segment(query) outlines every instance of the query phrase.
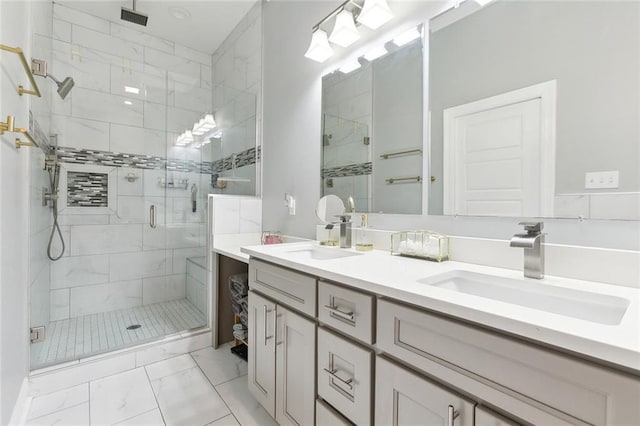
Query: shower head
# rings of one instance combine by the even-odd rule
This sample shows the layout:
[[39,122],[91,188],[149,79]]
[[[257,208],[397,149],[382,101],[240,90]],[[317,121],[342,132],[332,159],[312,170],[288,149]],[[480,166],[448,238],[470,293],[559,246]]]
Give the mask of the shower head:
[[50,74],[47,74],[47,77],[50,77],[56,84],[58,88],[57,92],[58,92],[59,96],[64,100],[68,94],[74,86],[74,81],[72,77],[67,77],[61,82],[54,77]]
[[133,9],[129,9],[121,6],[121,19],[132,23],[140,25],[145,26],[147,25],[148,17],[146,14],[136,11],[136,0],[133,0]]

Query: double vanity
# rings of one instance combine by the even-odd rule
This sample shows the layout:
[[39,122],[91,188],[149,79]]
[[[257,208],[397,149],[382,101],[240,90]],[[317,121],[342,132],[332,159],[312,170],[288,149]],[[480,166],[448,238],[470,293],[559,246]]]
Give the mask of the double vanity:
[[640,378],[639,293],[637,289],[554,277],[534,280],[523,277],[522,272],[452,261],[437,263],[390,255],[387,251],[358,252],[350,249],[328,248],[313,242],[244,247],[242,251],[249,256],[249,387],[253,395],[279,424],[320,425],[355,424],[502,425],[525,424],[551,425],[570,424],[619,425],[640,425]]

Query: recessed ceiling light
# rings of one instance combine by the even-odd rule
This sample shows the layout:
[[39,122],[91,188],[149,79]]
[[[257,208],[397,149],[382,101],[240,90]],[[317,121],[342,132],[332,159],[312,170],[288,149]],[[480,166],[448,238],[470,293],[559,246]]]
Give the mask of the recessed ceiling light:
[[135,94],[139,94],[140,90],[139,88],[125,85],[124,90],[125,88],[125,92]]
[[171,16],[178,20],[186,20],[191,18],[191,15],[189,11],[183,7],[177,6],[169,6],[168,10]]
[[126,105],[133,105],[133,102],[129,101],[130,100],[125,100],[124,103]]

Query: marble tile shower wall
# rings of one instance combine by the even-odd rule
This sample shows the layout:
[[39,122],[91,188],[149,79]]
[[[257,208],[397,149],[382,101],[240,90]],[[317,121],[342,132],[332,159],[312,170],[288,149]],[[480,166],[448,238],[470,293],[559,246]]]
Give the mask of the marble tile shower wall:
[[[183,162],[202,162],[200,150],[174,147],[174,138],[212,108],[211,55],[140,32],[128,26],[109,22],[55,3],[54,10],[51,72],[60,78],[73,75],[76,85],[65,102],[56,97],[53,101],[52,132],[58,134],[58,144],[70,151],[100,151],[104,154],[125,153]],[[59,216],[67,248],[64,258],[51,264],[51,296],[50,319],[55,320],[170,300],[186,298],[186,261],[188,257],[204,255],[206,198],[210,178],[198,170],[165,172],[164,167],[147,169],[120,163],[117,172],[117,197],[117,211],[113,214],[71,214]],[[161,184],[163,180],[189,180],[188,188],[166,188]],[[149,227],[148,211],[152,204],[158,207],[158,228]],[[191,188],[194,183],[198,191],[197,211],[193,213],[191,207]],[[125,92],[125,86],[138,87],[139,94]]]
[[[238,24],[213,55],[212,61],[213,67],[212,81],[214,86],[212,102],[218,124],[225,130],[220,143],[209,144],[211,159],[217,161],[244,150],[248,150],[256,147],[256,141],[260,141],[262,92],[261,87],[262,38],[261,1],[257,3]],[[225,191],[213,190],[212,194],[219,192],[238,195],[254,195],[260,186],[256,162],[243,165],[239,163],[235,172],[235,177],[248,178],[252,182],[229,182]],[[233,172],[228,170],[220,176],[230,176]]]

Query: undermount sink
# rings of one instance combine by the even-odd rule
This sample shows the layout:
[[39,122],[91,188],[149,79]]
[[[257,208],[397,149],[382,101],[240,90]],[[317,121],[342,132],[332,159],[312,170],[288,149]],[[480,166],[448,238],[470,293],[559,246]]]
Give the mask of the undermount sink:
[[357,256],[361,255],[361,253],[347,251],[336,248],[325,248],[314,246],[308,246],[289,250],[284,253],[292,254],[298,257],[317,260],[326,260]]
[[624,298],[559,287],[526,279],[519,280],[466,271],[453,271],[433,277],[418,280],[418,282],[445,289],[507,303],[606,325],[619,325],[628,307],[630,302]]

